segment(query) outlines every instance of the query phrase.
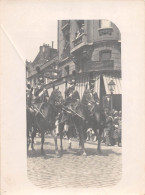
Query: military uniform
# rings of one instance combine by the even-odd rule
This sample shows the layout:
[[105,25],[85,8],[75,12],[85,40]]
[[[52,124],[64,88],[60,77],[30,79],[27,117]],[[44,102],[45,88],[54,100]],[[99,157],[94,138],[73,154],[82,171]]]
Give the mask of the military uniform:
[[42,88],[36,88],[35,93],[34,91],[35,101],[36,104],[40,104],[44,102],[47,102],[49,97],[48,91],[42,86],[40,87]]
[[79,112],[77,108],[80,101],[80,97],[78,92],[75,88],[75,81],[72,81],[71,84],[71,86],[67,89],[65,93],[66,97],[65,102],[65,107],[63,108],[63,112],[62,116],[61,123],[71,119],[71,117],[75,115],[75,114]]
[[34,114],[35,110],[34,112],[33,101],[33,96],[32,91],[33,93],[33,88],[31,88],[31,87],[28,83],[26,93],[26,101],[27,111],[28,111],[32,114]]
[[[95,108],[97,109],[96,112],[98,112],[98,109],[99,108],[94,105],[97,104],[98,104],[99,107],[99,99],[97,94],[94,90],[94,80],[90,80],[89,83],[89,89],[86,89],[84,93],[85,97],[83,100],[83,103],[86,108],[87,109],[86,111],[85,112],[87,115],[87,111],[88,110],[90,111],[90,115],[93,115],[93,110]],[[90,119],[90,116],[85,117],[87,118],[89,117]],[[94,111],[95,113],[95,109]]]

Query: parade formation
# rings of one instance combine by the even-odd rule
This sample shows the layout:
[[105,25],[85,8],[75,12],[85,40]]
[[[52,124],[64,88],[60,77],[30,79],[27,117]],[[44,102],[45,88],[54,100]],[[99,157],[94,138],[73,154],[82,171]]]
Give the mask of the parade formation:
[[40,187],[52,188],[57,187],[98,187],[114,185],[120,180],[121,176],[122,160],[121,162],[122,146],[122,89],[121,85],[122,81],[121,66],[121,35],[117,26],[109,20],[102,19],[100,20],[57,20],[57,47],[54,49],[54,42],[44,43],[40,46],[37,54],[33,61],[26,60],[26,105],[27,127],[26,131],[27,145],[27,164],[28,176],[32,183]]
[[[101,145],[105,143],[106,146],[121,146],[121,72],[121,53],[120,32],[116,25],[110,21],[106,20],[59,20],[57,29],[58,33],[58,49],[54,49],[52,40],[52,46],[44,43],[40,48],[39,52],[33,62],[26,60],[27,98],[27,150],[31,149],[34,150],[35,144],[35,138],[38,134],[41,138],[41,152],[43,155],[45,150],[43,147],[45,138],[49,135],[54,139],[55,151],[56,156],[60,156],[60,153],[63,154],[63,148],[64,138],[68,139],[68,150],[72,150],[72,140],[76,140],[78,143],[78,150],[81,155],[86,156],[87,152],[85,145],[86,142],[91,141],[96,142],[96,154],[102,154]],[[58,138],[60,143],[60,151],[58,145]]]
[[58,135],[60,138],[61,142],[60,147],[62,153],[63,151],[63,139],[64,133],[67,137],[68,141],[68,149],[71,149],[71,138],[78,138],[79,142],[80,153],[85,156],[86,154],[84,143],[90,139],[92,132],[98,143],[97,151],[100,155],[101,151],[101,142],[105,142],[107,146],[108,145],[114,145],[117,143],[119,147],[121,143],[121,110],[119,113],[113,109],[111,110],[105,108],[104,110],[100,105],[100,101],[97,92],[94,91],[94,80],[92,79],[89,80],[89,85],[86,85],[85,88],[84,93],[81,99],[79,93],[76,89],[76,84],[75,77],[69,82],[69,86],[65,92],[65,99],[61,93],[58,86],[53,86],[53,90],[50,95],[45,87],[44,82],[45,74],[42,74],[40,69],[38,66],[36,69],[39,75],[37,86],[35,89],[29,84],[27,84],[26,98],[27,102],[27,148],[28,150],[31,143],[31,147],[34,151],[34,139],[37,133],[41,134],[41,149],[42,155],[44,152],[43,147],[45,134],[49,133],[53,136],[55,145],[55,152],[58,157],[59,153],[57,142]]

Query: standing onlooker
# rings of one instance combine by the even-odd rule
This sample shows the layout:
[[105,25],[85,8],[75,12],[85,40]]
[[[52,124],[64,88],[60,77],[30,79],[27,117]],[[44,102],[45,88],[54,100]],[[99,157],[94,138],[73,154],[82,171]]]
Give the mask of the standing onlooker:
[[109,145],[107,146],[112,145],[111,135],[113,127],[113,119],[110,113],[108,111],[106,114],[106,126],[105,133],[106,141],[106,145]]
[[113,128],[114,131],[112,136],[113,142],[114,140],[114,145],[117,143],[118,139],[118,122],[119,118],[118,115],[118,111],[115,110],[114,112],[113,119],[113,126],[114,130]]
[[118,125],[119,123],[118,128],[118,146],[120,146],[122,139],[122,113],[120,110],[119,114],[119,118]]

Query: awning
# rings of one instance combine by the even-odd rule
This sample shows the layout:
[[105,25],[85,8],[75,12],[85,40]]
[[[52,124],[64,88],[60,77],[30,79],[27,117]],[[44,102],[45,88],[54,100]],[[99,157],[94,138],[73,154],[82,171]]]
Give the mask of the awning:
[[113,82],[115,83],[114,88],[113,94],[122,94],[121,81],[122,81],[121,78],[114,77],[110,76],[111,77],[107,76],[103,76],[104,83],[106,92],[106,94],[110,94],[109,86],[108,85],[111,80],[115,81]]

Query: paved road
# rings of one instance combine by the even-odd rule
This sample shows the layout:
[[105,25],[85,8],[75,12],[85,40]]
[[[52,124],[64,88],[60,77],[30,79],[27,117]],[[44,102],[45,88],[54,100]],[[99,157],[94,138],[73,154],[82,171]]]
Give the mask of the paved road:
[[93,187],[102,187],[114,185],[118,183],[121,178],[121,172],[122,168],[121,159],[122,159],[121,152],[121,147],[115,146],[106,146],[102,144],[102,155],[96,155],[96,150],[97,146],[96,143],[87,142],[85,145],[86,147],[86,151],[88,155],[87,157],[81,156],[78,153],[78,141],[73,141],[72,143],[73,151],[70,153],[67,152],[68,141],[63,139],[64,152],[63,157],[62,155],[60,159],[55,157],[54,148],[54,142],[52,138],[47,137],[45,140],[44,150],[45,148],[45,156],[41,156],[40,151],[40,138],[36,138],[35,147],[36,151],[31,151],[31,148],[28,152],[28,177],[34,185],[36,185],[42,188],[70,187],[80,187],[84,188]]

